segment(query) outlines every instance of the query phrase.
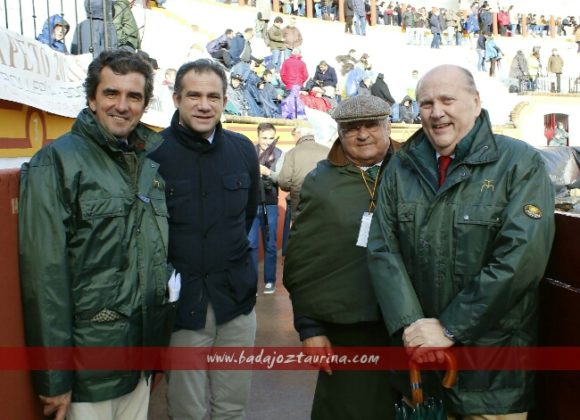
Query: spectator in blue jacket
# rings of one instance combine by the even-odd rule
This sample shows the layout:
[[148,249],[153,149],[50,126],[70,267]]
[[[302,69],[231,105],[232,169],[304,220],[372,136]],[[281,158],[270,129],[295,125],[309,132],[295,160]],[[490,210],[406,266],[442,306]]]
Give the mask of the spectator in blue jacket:
[[70,25],[66,22],[62,16],[57,14],[49,17],[45,22],[43,26],[42,32],[38,35],[37,40],[45,44],[49,45],[52,49],[68,55],[68,51],[64,41],[66,35],[70,29]]
[[225,33],[209,42],[206,46],[207,52],[215,59],[221,62],[225,67],[230,68],[232,64],[230,54],[230,45],[231,41],[234,37],[234,31],[231,29],[226,29]]
[[338,83],[335,69],[327,64],[327,62],[323,60],[319,64],[316,69],[313,79],[316,84],[317,85],[323,88],[327,86],[331,86],[336,88]]

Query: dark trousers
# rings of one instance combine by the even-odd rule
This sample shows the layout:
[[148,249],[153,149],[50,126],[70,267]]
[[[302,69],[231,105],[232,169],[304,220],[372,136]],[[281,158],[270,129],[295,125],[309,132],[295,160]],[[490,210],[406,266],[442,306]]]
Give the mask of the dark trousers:
[[[334,370],[330,376],[324,372],[319,373],[313,404],[311,418],[313,420],[339,420],[378,419],[393,420],[395,414],[394,409],[395,395],[388,381],[388,375],[387,371],[368,370],[360,371]],[[360,347],[389,346],[389,338],[383,320],[375,322],[364,322],[346,325],[339,324],[323,323],[326,335],[334,347],[356,346]]]
[[353,33],[352,25],[353,23],[353,16],[346,16],[345,29],[345,33]]

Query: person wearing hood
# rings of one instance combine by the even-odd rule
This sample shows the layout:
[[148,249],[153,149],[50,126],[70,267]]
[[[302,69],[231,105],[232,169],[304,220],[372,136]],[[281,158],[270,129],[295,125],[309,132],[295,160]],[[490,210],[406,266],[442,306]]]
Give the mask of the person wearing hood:
[[42,32],[38,35],[37,40],[51,47],[53,50],[68,54],[68,51],[64,40],[66,35],[70,31],[70,26],[66,20],[60,15],[53,15],[46,20],[43,26]]
[[384,73],[379,73],[375,82],[371,87],[371,94],[380,98],[388,102],[391,108],[396,101],[392,96],[388,87],[388,86],[384,80]]
[[105,50],[115,49],[118,45],[117,34],[113,20],[113,5],[111,0],[85,0],[84,5],[87,19],[81,22],[76,29],[71,46],[71,54],[77,55],[81,54],[90,53],[95,57]]
[[412,124],[416,122],[416,116],[412,104],[412,100],[407,94],[398,106],[399,110],[398,117],[400,122],[408,124]]
[[522,50],[518,50],[512,61],[509,74],[509,77],[518,81],[517,91],[524,91],[528,89],[528,85],[530,77],[527,58],[525,56]]
[[372,83],[371,79],[368,77],[364,77],[362,81],[359,84],[357,91],[357,95],[360,96],[371,96],[371,92],[370,88]]

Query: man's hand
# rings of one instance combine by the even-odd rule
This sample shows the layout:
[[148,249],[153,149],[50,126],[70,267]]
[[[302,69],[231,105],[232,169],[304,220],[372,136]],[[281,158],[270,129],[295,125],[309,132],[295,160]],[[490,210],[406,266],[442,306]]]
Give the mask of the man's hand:
[[265,166],[264,165],[260,165],[260,173],[261,175],[270,176],[271,172],[271,170]]
[[315,336],[303,340],[303,348],[306,354],[310,356],[314,356],[318,357],[322,361],[314,365],[325,371],[328,375],[332,375],[332,371],[330,367],[329,360],[334,354],[332,348],[332,344],[326,336]]
[[47,397],[40,395],[39,397],[43,405],[43,413],[45,416],[49,416],[55,413],[54,420],[65,420],[65,418],[71,403],[71,391],[67,392],[67,393],[52,397]]
[[444,359],[443,352],[431,350],[438,347],[445,348],[452,347],[455,343],[443,334],[443,327],[438,319],[432,318],[424,318],[418,320],[404,329],[403,340],[405,347],[409,348],[412,359],[419,363],[432,362],[444,363]]

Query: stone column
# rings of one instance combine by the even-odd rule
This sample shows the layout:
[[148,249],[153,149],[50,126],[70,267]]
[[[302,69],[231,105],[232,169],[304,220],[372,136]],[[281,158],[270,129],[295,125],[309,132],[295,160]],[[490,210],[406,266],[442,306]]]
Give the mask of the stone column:
[[344,23],[346,19],[345,18],[345,0],[339,0],[338,3],[338,13],[339,21]]
[[371,0],[370,7],[371,7],[370,22],[370,26],[376,26],[377,19],[376,0]]
[[311,18],[313,17],[313,0],[306,0],[306,17]]
[[493,12],[492,15],[492,32],[495,38],[498,34],[498,23],[497,18],[498,14],[497,12]]
[[550,16],[549,25],[550,37],[553,38],[555,38],[557,33],[555,25],[555,19],[553,15]]
[[523,37],[527,36],[527,15],[523,14],[522,16],[521,23],[521,31]]

